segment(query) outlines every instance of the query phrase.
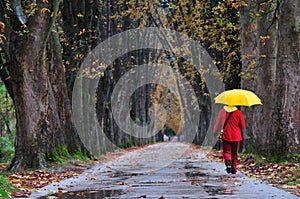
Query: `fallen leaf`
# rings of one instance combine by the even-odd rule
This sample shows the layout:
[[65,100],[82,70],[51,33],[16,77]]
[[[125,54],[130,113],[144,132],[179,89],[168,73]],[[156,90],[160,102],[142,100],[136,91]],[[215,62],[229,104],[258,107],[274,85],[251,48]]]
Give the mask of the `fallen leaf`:
[[69,192],[68,195],[73,196],[74,194],[74,192]]
[[83,196],[84,194],[84,192],[79,192],[75,195],[79,196]]
[[21,192],[13,192],[12,195],[13,196],[17,198],[24,197],[28,197],[28,194]]
[[12,184],[15,184],[20,182],[20,179],[14,179],[10,181]]
[[61,191],[60,189],[57,193],[57,196],[60,197],[63,195],[62,189]]
[[86,192],[90,194],[91,193],[97,193],[99,191],[93,190],[89,190]]
[[297,189],[298,187],[297,186],[283,185],[282,188],[287,189]]
[[226,189],[221,192],[224,194],[233,194],[233,190]]
[[136,188],[132,188],[132,189],[125,191],[128,192],[136,192]]

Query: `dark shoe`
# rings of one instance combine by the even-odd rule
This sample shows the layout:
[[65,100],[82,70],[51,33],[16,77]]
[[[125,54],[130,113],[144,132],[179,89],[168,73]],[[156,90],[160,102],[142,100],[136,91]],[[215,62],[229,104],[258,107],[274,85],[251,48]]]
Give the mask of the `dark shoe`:
[[227,173],[231,173],[231,167],[232,169],[231,164],[232,164],[231,160],[226,160],[225,164],[226,166],[226,171]]
[[236,172],[238,171],[233,171],[232,169],[231,173],[234,174],[238,173]]

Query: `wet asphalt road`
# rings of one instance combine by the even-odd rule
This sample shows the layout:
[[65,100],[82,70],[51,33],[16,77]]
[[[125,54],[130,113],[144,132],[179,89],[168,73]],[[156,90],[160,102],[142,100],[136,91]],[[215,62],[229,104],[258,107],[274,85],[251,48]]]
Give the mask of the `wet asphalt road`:
[[[225,173],[224,165],[207,159],[205,155],[201,150],[190,147],[190,145],[177,142],[166,142],[149,146],[126,154],[113,161],[99,165],[94,165],[91,169],[76,177],[65,180],[58,183],[52,184],[40,189],[32,194],[30,198],[68,198],[72,199],[89,198],[132,198],[175,199],[190,198],[194,199],[217,198],[266,199],[300,199],[295,195],[291,194],[256,180],[247,177],[239,172],[234,175]],[[62,194],[57,195],[58,188]]]

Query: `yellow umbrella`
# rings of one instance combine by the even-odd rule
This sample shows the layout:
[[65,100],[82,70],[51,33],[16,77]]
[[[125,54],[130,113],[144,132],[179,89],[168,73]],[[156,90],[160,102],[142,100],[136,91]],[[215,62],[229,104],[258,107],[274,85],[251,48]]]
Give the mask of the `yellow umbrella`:
[[248,90],[240,89],[235,89],[231,90],[228,90],[223,92],[217,96],[215,98],[215,103],[225,104],[231,106],[251,106],[257,104],[262,104],[262,103],[259,97],[254,93]]

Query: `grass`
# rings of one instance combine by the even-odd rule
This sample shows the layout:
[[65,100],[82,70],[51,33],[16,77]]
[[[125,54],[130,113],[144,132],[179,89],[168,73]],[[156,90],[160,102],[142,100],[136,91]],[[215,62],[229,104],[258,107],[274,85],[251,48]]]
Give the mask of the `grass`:
[[75,157],[77,160],[86,162],[90,160],[90,158],[80,150],[77,150],[75,153]]
[[[292,186],[295,185],[299,185],[300,183],[300,179],[298,179],[294,181],[289,183],[288,185]],[[299,177],[300,177],[300,176],[299,175]]]
[[0,198],[8,198],[10,197],[12,192],[17,190],[8,180],[7,178],[1,175],[0,176]]
[[52,151],[47,154],[47,160],[52,161],[50,162],[55,162],[60,164],[64,164],[65,163],[65,159],[70,159],[72,158],[70,154],[69,154],[66,146],[60,147],[62,146],[57,146],[55,150],[56,151]]
[[8,136],[3,136],[1,137],[0,135],[0,154],[1,154],[0,158],[0,162],[9,162],[12,158],[14,153],[14,149],[13,138],[11,138]]

